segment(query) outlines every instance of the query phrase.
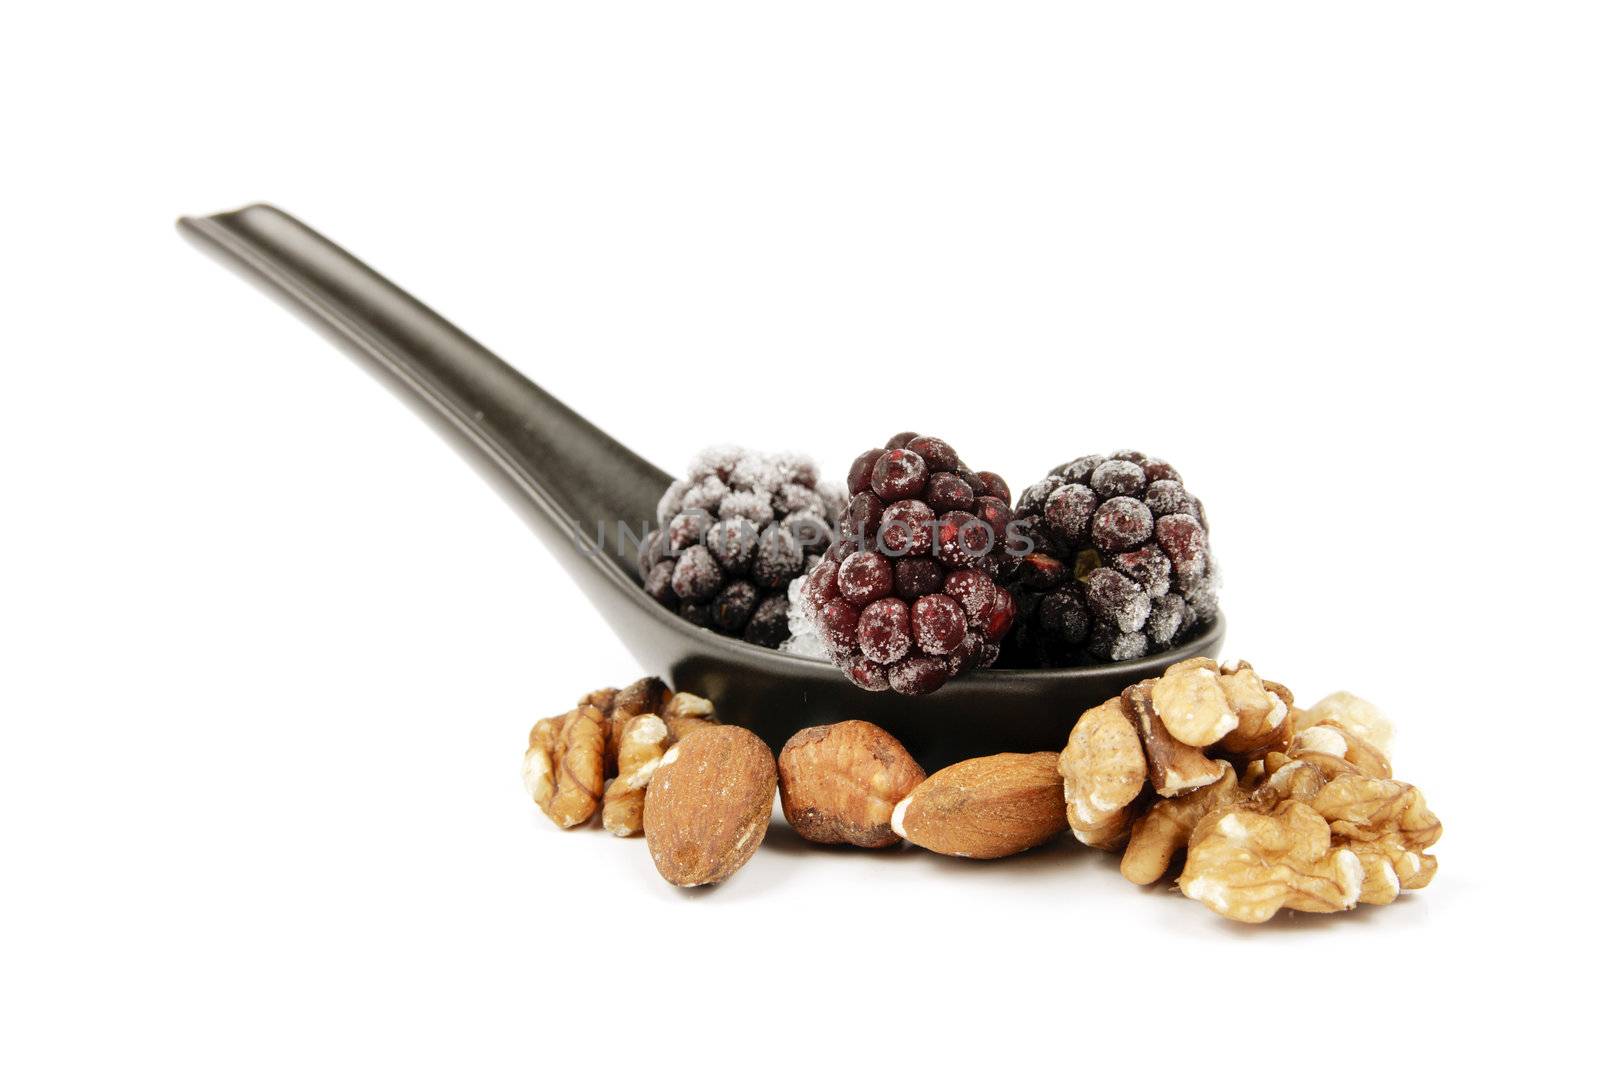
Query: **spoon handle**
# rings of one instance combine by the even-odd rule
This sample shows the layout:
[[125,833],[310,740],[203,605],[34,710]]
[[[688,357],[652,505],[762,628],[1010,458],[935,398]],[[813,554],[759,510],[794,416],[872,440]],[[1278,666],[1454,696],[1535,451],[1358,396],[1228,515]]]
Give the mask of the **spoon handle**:
[[591,538],[601,522],[610,538],[619,519],[635,529],[649,519],[670,477],[591,424],[443,318],[304,223],[269,205],[260,204],[216,215],[180,219],[180,232],[285,300],[314,323],[387,369],[404,387],[431,406],[467,440],[500,467],[545,512],[553,533],[571,539],[575,527]]

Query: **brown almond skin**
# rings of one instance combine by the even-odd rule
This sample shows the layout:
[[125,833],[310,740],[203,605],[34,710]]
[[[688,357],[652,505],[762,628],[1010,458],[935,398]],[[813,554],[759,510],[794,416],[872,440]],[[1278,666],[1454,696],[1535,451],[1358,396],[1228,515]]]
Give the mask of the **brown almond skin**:
[[660,875],[671,884],[685,887],[721,883],[746,863],[764,838],[770,820],[776,786],[776,766],[771,751],[757,736],[742,727],[718,725],[701,728],[686,736],[665,755],[653,775],[646,793],[643,821],[647,845]]
[[849,844],[868,849],[897,845],[900,839],[889,825],[894,806],[926,778],[925,772],[898,741],[881,727],[857,719],[801,730],[788,741],[778,759],[780,797],[785,817],[801,837],[818,844]]
[[1057,771],[1058,752],[1024,754],[1007,753],[967,760],[938,771],[909,794],[897,811],[896,829],[911,843],[941,854],[978,859],[992,859],[1012,855],[1036,846],[1063,832],[1068,825],[1062,778]]

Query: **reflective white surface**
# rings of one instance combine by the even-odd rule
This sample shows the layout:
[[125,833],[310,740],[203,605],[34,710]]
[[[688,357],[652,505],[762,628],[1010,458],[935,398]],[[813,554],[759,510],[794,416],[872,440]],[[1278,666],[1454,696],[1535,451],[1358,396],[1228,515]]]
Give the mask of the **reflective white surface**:
[[[1584,1019],[1554,962],[1592,943],[1584,735],[1595,598],[1592,391],[1575,377],[1596,352],[1592,14],[1362,4],[1314,16],[1274,5],[1075,14],[917,7],[818,10],[567,8],[504,22],[462,6],[415,16],[289,4],[251,15],[206,8],[25,13],[5,43],[8,215],[0,248],[7,376],[0,398],[5,520],[0,529],[0,977],[5,1059],[26,1064],[159,1054],[164,1063],[549,1060],[564,1033],[607,1059],[757,1057],[1169,1057],[1193,1033],[1200,1058],[1237,1062],[1276,1031],[1304,1056],[1542,1050],[1570,1038]],[[643,454],[669,466],[716,439],[813,450],[837,476],[854,453],[903,428],[938,433],[1014,487],[1083,451],[1141,447],[1174,461],[1206,502],[1225,575],[1228,648],[1309,700],[1344,687],[1376,701],[1398,721],[1397,774],[1422,786],[1446,825],[1435,886],[1390,907],[1234,928],[1171,891],[1128,887],[1109,858],[1062,843],[998,864],[808,848],[778,821],[749,867],[717,891],[684,895],[656,879],[643,843],[553,829],[519,790],[526,729],[588,689],[634,676],[624,651],[512,513],[449,449],[351,361],[172,234],[171,218],[270,198],[344,243]]]

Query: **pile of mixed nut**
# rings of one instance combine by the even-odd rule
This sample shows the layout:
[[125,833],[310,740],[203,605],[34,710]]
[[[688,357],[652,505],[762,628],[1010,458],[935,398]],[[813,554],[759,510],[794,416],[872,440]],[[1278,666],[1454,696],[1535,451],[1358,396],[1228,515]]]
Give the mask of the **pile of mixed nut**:
[[1438,864],[1427,852],[1442,831],[1417,787],[1394,779],[1387,753],[1392,728],[1372,704],[1340,692],[1302,711],[1287,688],[1259,676],[1249,664],[1191,658],[1081,714],[1062,752],[1004,753],[967,760],[928,775],[896,739],[875,724],[853,720],[801,730],[777,756],[748,729],[718,723],[712,703],[651,678],[586,694],[571,711],[535,725],[523,763],[524,781],[539,807],[562,829],[585,825],[598,813],[605,828],[619,836],[643,834],[661,877],[682,888],[723,882],[749,860],[765,837],[776,792],[787,820],[800,836],[817,844],[881,848],[905,842],[949,856],[996,860],[1038,846],[1069,829],[1082,844],[1121,853],[1121,872],[1133,884],[1152,885],[1182,861],[1177,883],[1182,893],[1230,919],[1260,924],[1281,910],[1331,912],[1389,902],[1430,882]]

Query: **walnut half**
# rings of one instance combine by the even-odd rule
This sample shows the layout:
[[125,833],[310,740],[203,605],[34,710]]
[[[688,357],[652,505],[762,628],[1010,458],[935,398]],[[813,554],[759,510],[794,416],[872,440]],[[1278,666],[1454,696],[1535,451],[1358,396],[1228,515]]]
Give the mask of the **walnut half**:
[[1181,662],[1168,669],[1161,678],[1149,684],[1149,695],[1154,710],[1172,737],[1183,744],[1200,748],[1222,740],[1240,724],[1240,718],[1230,701],[1215,662],[1208,659],[1196,659]]
[[1178,884],[1184,893],[1229,918],[1262,923],[1280,909],[1327,911],[1364,904],[1389,904],[1403,891],[1428,886],[1438,862],[1424,851],[1439,840],[1443,827],[1415,786],[1387,778],[1389,763],[1374,746],[1333,723],[1312,724],[1294,738],[1287,755],[1273,754],[1266,762],[1252,792],[1200,820],[1188,841],[1188,858]]
[[700,727],[717,723],[712,702],[688,693],[674,694],[660,678],[646,677],[622,689],[599,689],[585,695],[573,711],[539,721],[530,733],[522,769],[525,786],[539,807],[564,830],[585,824],[603,806],[602,821],[606,828],[621,837],[640,832],[644,792],[656,764],[669,746]]
[[1429,884],[1437,868],[1437,860],[1423,851],[1437,842],[1442,834],[1441,822],[1428,808],[1420,790],[1407,783],[1345,774],[1328,783],[1310,803],[1328,823],[1333,837],[1357,854],[1367,875],[1360,901],[1379,905],[1392,902],[1402,890],[1420,889]]
[[1146,785],[1148,768],[1139,734],[1126,714],[1120,697],[1085,711],[1072,731],[1057,765],[1062,778],[1069,825],[1078,841],[1095,847],[1110,848],[1126,839],[1130,807]]
[[524,783],[535,801],[551,820],[565,830],[587,822],[598,807],[605,779],[607,740],[607,724],[603,711],[593,704],[584,704],[565,715],[541,720],[531,731],[523,765]]
[[1152,692],[1154,683],[1146,682],[1126,689],[1123,695],[1124,711],[1139,733],[1149,765],[1151,784],[1160,796],[1170,797],[1215,782],[1222,774],[1214,762],[1198,748],[1180,741],[1173,737],[1157,710]]
[[1188,851],[1179,880],[1183,892],[1233,920],[1263,922],[1282,909],[1323,912],[1394,901],[1401,891],[1426,887],[1438,866],[1426,850],[1440,838],[1441,826],[1415,787],[1395,780],[1383,745],[1393,730],[1374,707],[1344,692],[1317,705],[1324,717],[1297,710],[1288,688],[1260,677],[1248,663],[1220,665],[1206,658],[1183,661],[1079,717],[1059,761],[1069,821],[1079,842],[1122,853],[1121,871],[1128,880],[1145,886],[1161,879],[1180,852]]
[[1334,912],[1355,907],[1366,875],[1355,852],[1334,845],[1327,822],[1310,805],[1291,799],[1270,812],[1255,812],[1239,805],[1215,811],[1201,819],[1190,838],[1188,860],[1178,883],[1183,893],[1230,919],[1250,923],[1265,922],[1282,908],[1310,912]]
[[1166,873],[1177,853],[1186,848],[1194,829],[1203,818],[1214,810],[1232,805],[1244,796],[1232,766],[1221,760],[1216,763],[1222,775],[1217,781],[1178,797],[1159,800],[1134,823],[1129,841],[1121,862],[1121,873],[1131,882],[1141,885],[1151,885]]
[[[1073,831],[1080,842],[1104,849],[1116,849],[1129,839],[1130,826],[1149,801],[1143,788],[1146,781],[1157,796],[1169,801],[1203,791],[1212,806],[1232,789],[1209,791],[1226,773],[1288,746],[1292,696],[1286,688],[1258,677],[1248,663],[1220,666],[1212,659],[1198,658],[1177,663],[1159,677],[1128,688],[1121,696],[1084,713],[1072,731],[1059,763]],[[1164,851],[1169,862],[1195,822],[1209,807],[1189,805],[1162,808],[1162,814],[1148,824],[1138,860],[1132,866],[1144,883],[1160,875],[1146,870]],[[1172,843],[1162,843],[1180,824],[1184,829]]]
[[667,725],[659,715],[648,713],[633,716],[623,725],[618,742],[616,776],[608,785],[603,798],[602,825],[615,836],[631,836],[642,831],[645,793],[654,771],[672,743]]

